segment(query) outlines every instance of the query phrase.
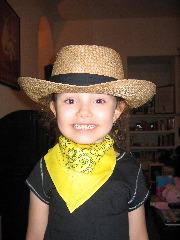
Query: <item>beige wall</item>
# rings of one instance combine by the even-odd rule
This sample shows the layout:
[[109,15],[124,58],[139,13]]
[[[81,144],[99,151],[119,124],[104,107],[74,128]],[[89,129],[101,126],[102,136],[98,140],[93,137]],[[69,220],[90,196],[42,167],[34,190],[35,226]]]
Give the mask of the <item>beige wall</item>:
[[[51,22],[50,26],[53,32],[53,36],[55,51],[51,50],[53,56],[57,52],[59,48],[67,44],[98,44],[111,47],[117,50],[121,55],[123,60],[125,72],[127,73],[127,56],[178,55],[177,47],[179,47],[180,31],[178,18],[146,18],[132,19],[95,20],[91,21],[67,21]],[[38,69],[38,32],[39,22],[42,16],[46,16],[50,22],[50,17],[44,0],[7,0],[20,17],[21,21],[21,76],[27,76],[38,77],[38,72],[43,72]],[[13,90],[0,84],[0,92],[1,100],[0,107],[0,117],[2,117],[8,113],[21,109],[34,109],[36,106],[20,91]],[[49,58],[53,58],[49,53]]]
[[61,30],[58,31],[58,23],[56,23],[56,34],[58,33],[60,36],[56,36],[57,40],[57,45],[56,50],[66,44],[83,43],[100,44],[112,47],[119,51],[123,56],[164,55],[174,55],[178,54],[177,47],[179,47],[179,35],[180,37],[179,18],[151,18],[147,19],[143,18],[136,19],[130,18],[132,19],[124,19],[102,20],[86,21],[88,20],[80,21],[74,21],[64,22],[63,26],[61,26]]
[[64,22],[63,26],[61,26],[61,30],[58,32],[58,23],[56,23],[56,27],[55,31],[57,44],[56,45],[56,52],[63,46],[69,44],[98,44],[108,46],[113,48],[118,51],[121,55],[124,63],[125,72],[127,72],[127,68],[126,64],[127,60],[127,56],[146,56],[177,55],[178,53],[177,47],[179,47],[180,32],[179,23],[180,23],[178,18],[151,18],[147,19],[143,18],[136,19],[130,18],[132,19],[116,19],[110,20],[78,21],[74,21]]
[[[20,18],[20,41],[21,50],[20,48],[21,54],[21,76],[27,76],[38,77],[38,33],[39,23],[42,16],[45,15],[48,17],[48,10],[44,4],[44,0],[8,0],[8,2]],[[36,109],[36,105],[28,98],[26,96],[22,91],[17,91],[10,88],[6,86],[0,84],[0,118],[11,112],[18,110],[25,109]]]

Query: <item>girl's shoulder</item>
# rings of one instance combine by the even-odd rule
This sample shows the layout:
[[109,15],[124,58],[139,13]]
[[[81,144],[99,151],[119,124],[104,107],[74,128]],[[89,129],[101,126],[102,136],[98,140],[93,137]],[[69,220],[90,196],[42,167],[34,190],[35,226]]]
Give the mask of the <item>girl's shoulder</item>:
[[131,154],[124,152],[126,153],[123,153],[117,157],[117,161],[115,169],[116,169],[116,173],[119,172],[121,176],[132,177],[132,178],[134,177],[136,178],[138,174],[142,171],[140,162]]
[[144,173],[143,172],[142,167],[139,161],[134,157],[130,154],[126,153],[124,153],[117,157],[117,163],[115,169],[114,168],[113,178],[119,181],[120,182],[129,189],[131,194],[129,195],[134,199],[135,197],[133,196],[143,196],[143,198],[147,196],[147,190]]
[[125,164],[126,166],[129,165],[132,167],[135,166],[133,167],[138,167],[140,166],[140,162],[130,153],[124,152],[125,153],[121,153],[118,157],[117,155],[117,165],[121,165],[121,166]]

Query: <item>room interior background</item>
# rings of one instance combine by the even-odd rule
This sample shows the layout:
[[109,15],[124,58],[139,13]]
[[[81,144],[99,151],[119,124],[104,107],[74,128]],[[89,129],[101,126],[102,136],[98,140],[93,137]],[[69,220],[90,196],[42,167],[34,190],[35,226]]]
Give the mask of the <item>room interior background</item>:
[[[179,105],[180,94],[180,2],[176,0],[98,0],[7,0],[8,3],[18,15],[20,19],[20,70],[21,76],[29,76],[44,79],[45,77],[44,66],[53,64],[56,54],[60,48],[68,44],[90,44],[103,45],[114,49],[121,54],[126,78],[134,76],[147,79],[154,82],[159,86],[173,85],[175,92],[173,93],[175,97],[175,109],[174,113],[176,120],[175,131],[175,147],[180,145],[178,132],[180,120],[180,103]],[[21,90],[15,90],[8,86],[0,84],[0,119],[9,114],[21,110],[25,110],[32,111],[37,109],[36,104],[29,99]],[[161,60],[157,64],[159,69],[150,66],[154,57]],[[19,125],[23,136],[27,134],[24,132],[21,121]],[[141,64],[148,59],[151,61],[146,65]],[[12,124],[12,136],[15,137],[13,133],[15,129]],[[173,59],[173,64],[169,63],[168,59]],[[16,146],[21,147],[16,138]],[[27,215],[27,208],[24,213]],[[28,126],[26,129],[31,130]],[[36,135],[33,139],[37,139]],[[34,118],[30,117],[31,121]],[[27,136],[31,135],[28,132]],[[12,180],[13,184],[16,181]]]
[[[179,121],[180,108],[179,104],[180,94],[179,65],[180,33],[180,5],[178,0],[139,0],[135,1],[131,0],[126,1],[114,0],[75,0],[37,0],[32,0],[28,1],[20,0],[8,0],[9,5],[11,6],[20,18],[20,60],[21,68],[20,70],[21,76],[30,76],[44,79],[44,66],[53,64],[56,54],[61,47],[68,44],[96,44],[112,47],[120,53],[123,61],[125,77],[128,77],[128,56],[175,56],[175,68],[173,71],[175,82],[175,112]],[[36,109],[36,105],[23,94],[22,90],[18,91],[6,86],[0,84],[0,94],[1,98],[0,111],[0,118],[12,112],[19,110],[32,110]]]

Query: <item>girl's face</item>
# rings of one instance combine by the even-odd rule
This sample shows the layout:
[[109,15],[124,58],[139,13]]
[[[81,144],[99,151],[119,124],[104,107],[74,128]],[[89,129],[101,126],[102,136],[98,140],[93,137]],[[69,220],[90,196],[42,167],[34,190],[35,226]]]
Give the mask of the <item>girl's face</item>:
[[90,144],[102,142],[104,138],[110,131],[112,127],[113,123],[120,115],[124,108],[124,103],[117,107],[116,101],[115,97],[108,95],[104,94],[84,93],[62,93],[57,95],[56,103],[52,102],[50,104],[50,108],[57,118],[57,121],[60,132],[67,138],[76,143],[81,144]]

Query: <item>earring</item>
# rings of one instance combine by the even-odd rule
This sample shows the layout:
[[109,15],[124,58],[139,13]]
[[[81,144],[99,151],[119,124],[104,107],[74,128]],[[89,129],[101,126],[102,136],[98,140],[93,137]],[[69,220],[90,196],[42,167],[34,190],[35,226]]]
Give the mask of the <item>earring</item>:
[[[114,131],[117,136],[118,133],[118,129],[115,129]],[[116,119],[113,123],[113,126],[117,125],[116,124]]]
[[114,131],[116,135],[118,134],[119,130],[117,129]]

